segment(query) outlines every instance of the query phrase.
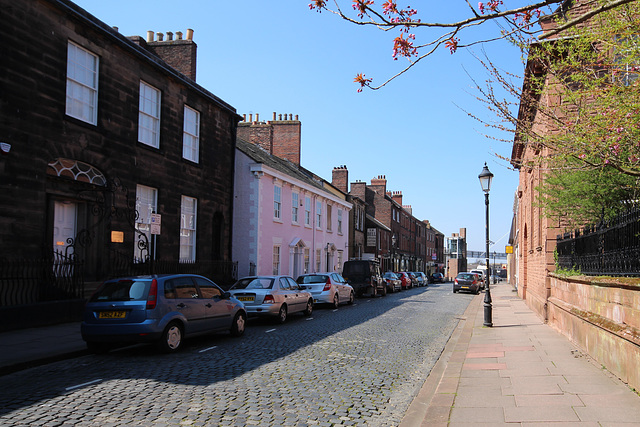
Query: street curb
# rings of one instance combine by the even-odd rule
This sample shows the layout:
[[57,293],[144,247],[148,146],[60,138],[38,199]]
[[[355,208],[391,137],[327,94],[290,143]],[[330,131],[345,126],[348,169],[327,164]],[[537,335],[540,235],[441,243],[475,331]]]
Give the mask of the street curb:
[[51,356],[47,356],[14,364],[0,367],[0,377],[30,368],[41,366],[47,364],[78,357],[84,356],[91,353],[86,349],[84,350],[76,350]]
[[[476,314],[485,295],[481,294],[475,297],[468,306],[449,339],[436,363],[432,369],[419,392],[410,405],[399,427],[417,427],[422,426],[433,398],[443,378],[451,357],[456,349],[465,328],[470,321],[471,329],[475,323]],[[462,344],[465,340],[467,347],[470,340],[471,333],[465,333]]]

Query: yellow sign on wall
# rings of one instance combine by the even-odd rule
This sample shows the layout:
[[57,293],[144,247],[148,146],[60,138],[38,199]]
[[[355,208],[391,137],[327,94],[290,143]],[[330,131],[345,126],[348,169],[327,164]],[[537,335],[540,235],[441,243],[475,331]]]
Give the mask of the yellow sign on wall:
[[120,231],[112,231],[111,234],[111,242],[116,243],[123,243],[124,241],[124,232]]
[[505,253],[508,254],[513,254],[513,246],[505,246]]

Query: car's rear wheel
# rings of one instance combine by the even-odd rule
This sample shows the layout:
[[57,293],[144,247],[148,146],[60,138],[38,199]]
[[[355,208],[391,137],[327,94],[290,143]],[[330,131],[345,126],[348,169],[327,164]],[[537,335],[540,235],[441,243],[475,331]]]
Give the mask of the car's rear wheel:
[[284,304],[282,304],[282,305],[280,308],[277,319],[278,323],[280,323],[281,324],[286,322],[288,313],[287,310],[287,306]]
[[307,305],[306,308],[303,313],[306,316],[311,316],[311,315],[313,311],[313,301],[314,300],[310,299],[307,301]]
[[165,329],[159,342],[158,343],[158,347],[161,351],[169,353],[178,351],[181,347],[183,342],[183,330],[180,324],[176,322],[171,322]]
[[238,312],[235,316],[230,331],[231,335],[235,337],[239,337],[243,335],[245,331],[246,321],[246,316],[243,312]]

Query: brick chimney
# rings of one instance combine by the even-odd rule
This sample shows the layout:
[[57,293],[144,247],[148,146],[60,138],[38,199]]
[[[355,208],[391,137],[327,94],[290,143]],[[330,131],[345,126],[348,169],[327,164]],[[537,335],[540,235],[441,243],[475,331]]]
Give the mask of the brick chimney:
[[260,122],[258,113],[253,121],[253,114],[249,114],[249,121],[244,114],[244,121],[238,124],[237,136],[246,141],[259,145],[267,152],[283,159],[288,160],[295,164],[300,165],[301,149],[301,123],[296,114],[295,118],[292,114],[280,114],[276,119],[276,113],[274,112],[272,121]]
[[398,205],[403,206],[402,203],[403,196],[401,191],[394,191],[392,194],[392,200],[398,204]]
[[372,178],[371,181],[370,188],[377,192],[377,193],[381,195],[385,195],[387,193],[386,190],[386,186],[387,182],[386,177],[385,175],[378,175],[378,177],[376,178]]
[[334,168],[332,172],[332,185],[344,193],[348,195],[348,170],[346,166],[342,165]]
[[175,33],[176,39],[172,32],[166,32],[167,40],[164,40],[164,33],[157,33],[157,40],[154,40],[154,34],[152,30],[147,32],[146,48],[156,55],[170,66],[187,77],[194,81],[196,80],[196,64],[197,46],[193,39],[193,29],[187,29],[186,39],[183,39],[183,33],[179,31]]
[[402,205],[403,209],[411,215],[412,215],[412,206],[410,205]]

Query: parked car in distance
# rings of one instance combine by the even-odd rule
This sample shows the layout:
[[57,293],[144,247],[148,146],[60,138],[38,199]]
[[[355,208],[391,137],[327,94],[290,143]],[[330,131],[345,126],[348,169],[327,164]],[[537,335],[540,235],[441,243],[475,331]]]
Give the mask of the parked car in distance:
[[460,291],[468,291],[477,294],[480,292],[481,287],[481,283],[479,277],[477,273],[465,272],[461,272],[455,277],[453,285],[453,293]]
[[428,286],[428,279],[424,272],[413,272],[417,280],[418,284],[418,286]]
[[478,275],[481,282],[481,289],[485,289],[486,278],[486,274],[484,270],[476,269],[470,270],[471,273],[479,274]]
[[433,283],[444,283],[444,275],[441,273],[435,273],[432,275],[432,279]]
[[277,275],[273,276],[250,276],[239,279],[229,290],[231,294],[244,304],[246,312],[251,316],[275,318],[280,323],[284,323],[290,314],[299,313],[310,316],[313,310],[313,297],[309,291],[301,289],[294,279],[288,276]]
[[401,280],[395,273],[391,272],[387,272],[383,275],[383,279],[387,288],[387,291],[391,293],[402,290],[402,284]]
[[320,303],[323,304],[329,304],[337,309],[340,303],[344,303],[353,304],[355,297],[355,293],[353,289],[339,273],[311,273],[299,276],[296,281],[301,288],[310,292],[314,300],[314,304]]
[[402,284],[402,289],[404,290],[409,289],[413,287],[413,283],[408,273],[404,272],[396,272],[396,274],[400,277]]
[[173,274],[126,277],[108,280],[101,284],[86,304],[81,325],[81,334],[90,351],[105,352],[115,345],[129,343],[156,343],[161,351],[170,352],[178,350],[182,345],[185,338],[197,335],[222,331],[228,331],[235,336],[240,336],[244,333],[247,314],[243,304],[205,277],[188,274]]
[[342,275],[353,288],[357,297],[365,295],[375,296],[380,295],[385,296],[387,292],[386,284],[383,282],[378,262],[373,260],[352,260],[344,262]]

